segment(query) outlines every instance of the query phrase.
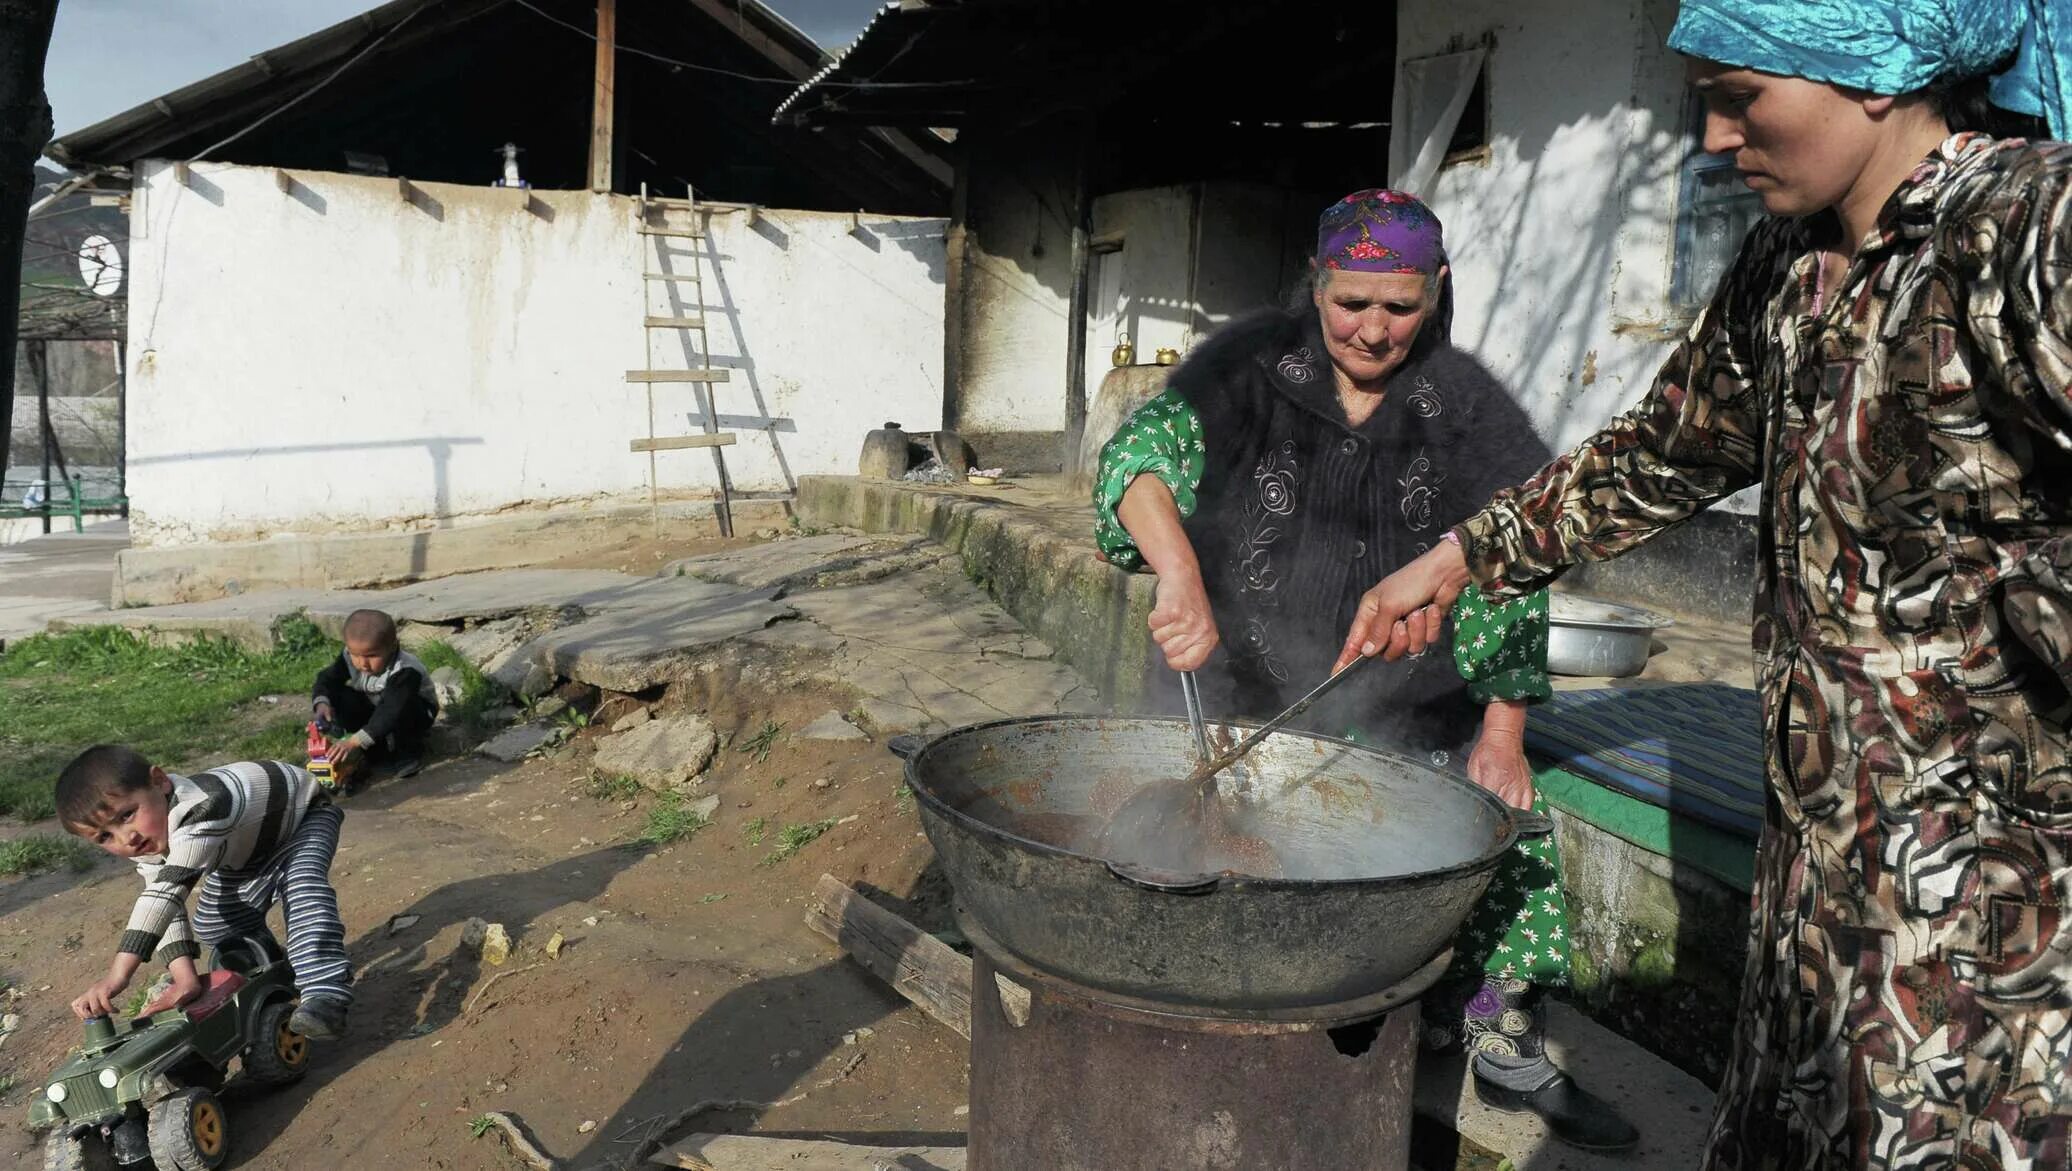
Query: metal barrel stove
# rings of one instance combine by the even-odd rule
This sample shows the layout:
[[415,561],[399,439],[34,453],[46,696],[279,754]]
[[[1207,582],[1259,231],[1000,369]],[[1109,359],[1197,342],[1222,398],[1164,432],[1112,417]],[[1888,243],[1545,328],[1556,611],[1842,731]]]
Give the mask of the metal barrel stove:
[[[1195,750],[1184,720],[1037,717],[982,724],[899,746],[926,830],[956,892],[959,923],[977,951],[972,1008],[970,1162],[971,1171],[1237,1171],[1390,1171],[1407,1166],[1419,998],[1446,968],[1453,936],[1513,844],[1548,828],[1469,783],[1403,755],[1301,733],[1275,733],[1222,785],[1234,819],[1275,849],[1277,876],[1153,873],[1098,854],[1101,824],[1138,787],[1184,768]],[[1001,978],[1029,991],[1026,1014],[999,994]]]

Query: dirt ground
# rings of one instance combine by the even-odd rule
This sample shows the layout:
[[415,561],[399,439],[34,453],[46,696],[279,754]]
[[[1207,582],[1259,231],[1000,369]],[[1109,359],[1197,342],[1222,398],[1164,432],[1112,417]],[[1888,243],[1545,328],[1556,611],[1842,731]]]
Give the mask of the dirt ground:
[[[931,929],[947,928],[947,891],[900,782],[898,763],[879,743],[802,741],[788,734],[849,700],[820,686],[754,686],[722,672],[664,694],[656,709],[702,709],[731,740],[697,791],[722,798],[711,825],[665,848],[636,846],[652,796],[635,803],[593,795],[588,762],[596,737],[629,703],[618,699],[552,755],[509,766],[473,757],[438,761],[410,780],[378,782],[347,799],[344,840],[334,870],[359,983],[348,1037],[318,1049],[308,1078],[281,1090],[226,1090],[234,1168],[298,1168],[343,1165],[479,1169],[522,1167],[494,1132],[474,1138],[469,1122],[490,1109],[516,1114],[567,1167],[627,1167],[638,1144],[699,1100],[800,1101],[775,1109],[706,1114],[673,1131],[750,1128],[775,1133],[941,1137],[964,1131],[965,1043],[915,1010],[802,925],[806,901],[820,873],[833,873]],[[133,873],[110,859],[90,872],[0,881],[0,980],[15,986],[20,1025],[0,1054],[13,1083],[0,1098],[0,1159],[31,1166],[35,1142],[23,1125],[30,1097],[79,1034],[65,1004],[104,969],[137,886]],[[470,916],[505,924],[517,954],[492,968],[459,941]],[[781,825],[843,821],[784,861],[768,861]],[[737,748],[768,719],[785,726],[765,762]],[[661,560],[660,551],[631,551],[605,566]],[[542,950],[556,931],[567,939],[559,960]],[[760,845],[749,842],[755,818],[767,825]]]

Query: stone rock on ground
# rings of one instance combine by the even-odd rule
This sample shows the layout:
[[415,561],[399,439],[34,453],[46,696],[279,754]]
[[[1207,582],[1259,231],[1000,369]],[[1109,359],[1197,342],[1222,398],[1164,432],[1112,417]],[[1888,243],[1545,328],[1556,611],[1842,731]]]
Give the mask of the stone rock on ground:
[[611,726],[611,732],[615,734],[626,732],[649,722],[652,718],[651,710],[643,706],[634,709],[616,720]]
[[541,721],[512,727],[492,738],[477,749],[478,753],[498,761],[509,763],[521,760],[556,736],[557,729],[552,725]]
[[869,739],[868,735],[845,719],[841,713],[830,711],[814,721],[799,732],[798,736],[804,739],[824,741],[863,741]]
[[522,701],[529,701],[551,690],[555,681],[554,673],[536,660],[514,656],[506,661],[501,667],[489,674],[489,679]]
[[681,715],[657,719],[599,741],[592,767],[603,774],[629,776],[645,787],[665,790],[692,780],[704,770],[717,752],[717,734],[710,721],[699,715]]
[[436,696],[438,707],[443,711],[449,708],[460,699],[463,687],[460,671],[451,665],[433,670],[431,680]]
[[449,631],[441,637],[444,642],[486,674],[492,673],[504,667],[530,635],[530,625],[524,618],[512,617],[477,623],[461,630]]

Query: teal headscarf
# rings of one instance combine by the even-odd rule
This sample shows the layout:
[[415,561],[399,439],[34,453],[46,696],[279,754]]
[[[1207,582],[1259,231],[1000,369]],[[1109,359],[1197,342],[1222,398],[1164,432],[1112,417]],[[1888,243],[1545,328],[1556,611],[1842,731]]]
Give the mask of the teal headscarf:
[[2004,108],[2046,118],[2055,137],[2064,138],[2072,128],[2072,74],[2072,44],[2060,45],[2060,37],[2072,32],[2072,0],[1684,0],[1668,44],[1679,52],[1728,65],[1831,83],[1878,94],[1911,94],[1939,80],[1982,76],[2019,48],[2015,67],[1994,80],[1992,99]]

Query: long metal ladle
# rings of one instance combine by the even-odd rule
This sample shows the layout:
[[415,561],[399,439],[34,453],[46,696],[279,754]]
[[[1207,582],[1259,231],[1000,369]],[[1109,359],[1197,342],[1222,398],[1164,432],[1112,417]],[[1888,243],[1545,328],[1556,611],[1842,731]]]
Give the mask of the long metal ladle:
[[1141,786],[1124,801],[1103,829],[1102,844],[1111,859],[1140,860],[1165,870],[1199,870],[1214,837],[1245,845],[1227,822],[1227,813],[1213,800],[1215,778],[1245,756],[1266,737],[1302,713],[1368,660],[1363,657],[1334,673],[1284,711],[1220,755],[1211,755],[1198,688],[1192,672],[1181,672],[1182,693],[1200,759],[1185,779],[1156,779]]

